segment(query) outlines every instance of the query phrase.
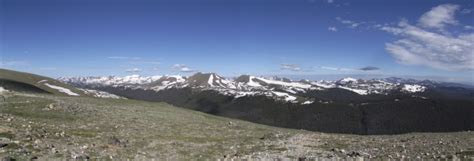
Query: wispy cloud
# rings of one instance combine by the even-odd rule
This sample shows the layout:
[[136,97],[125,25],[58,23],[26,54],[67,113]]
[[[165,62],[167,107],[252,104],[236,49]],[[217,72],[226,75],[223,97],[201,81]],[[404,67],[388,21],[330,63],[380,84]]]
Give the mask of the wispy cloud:
[[431,28],[443,29],[446,25],[450,25],[457,24],[458,22],[455,18],[455,12],[461,7],[458,5],[448,4],[444,4],[435,7],[430,10],[422,15],[419,20],[419,23],[422,27]]
[[300,69],[299,65],[293,64],[281,64],[280,67],[281,70],[297,71],[301,71],[301,67]]
[[345,68],[333,67],[326,66],[322,66],[318,68],[326,70],[341,71],[357,71],[359,70],[349,68]]
[[336,71],[349,72],[364,72],[380,70],[380,68],[371,66],[368,66],[360,68],[348,68],[332,67],[326,66],[322,66],[318,68],[321,68],[319,69],[330,70]]
[[138,68],[129,68],[131,69],[126,69],[126,72],[129,73],[140,73],[142,70]]
[[[455,5],[445,4],[433,8],[422,16],[419,20],[418,26],[412,25],[405,20],[400,21],[397,26],[385,26],[380,29],[398,37],[400,39],[390,43],[386,43],[386,49],[400,64],[415,65],[421,65],[444,70],[474,70],[474,32],[468,33],[455,34],[455,32],[449,32],[444,28],[448,25],[454,25],[459,23],[454,16],[459,7]],[[429,30],[431,29],[438,29],[436,30]]]
[[334,3],[334,0],[327,0],[327,3]]
[[0,61],[0,67],[17,66],[25,66],[30,65],[30,63],[26,61]]
[[333,26],[331,26],[329,27],[328,28],[329,31],[337,32],[339,30],[335,27]]
[[463,14],[468,14],[472,12],[474,10],[470,9],[464,8],[466,9],[461,10],[460,13]]
[[188,67],[187,65],[183,64],[174,64],[172,67],[172,69],[176,70],[180,72],[195,72],[195,70]]
[[365,67],[359,68],[359,70],[366,71],[371,71],[378,70],[381,68],[371,66],[367,66]]
[[110,56],[106,58],[110,59],[123,60],[141,60],[141,58],[139,57],[134,57],[120,56]]
[[367,23],[363,21],[360,22],[351,20],[344,19],[340,17],[336,17],[336,20],[350,28],[356,28],[363,24]]
[[466,30],[474,30],[474,26],[469,25],[465,25],[464,28]]

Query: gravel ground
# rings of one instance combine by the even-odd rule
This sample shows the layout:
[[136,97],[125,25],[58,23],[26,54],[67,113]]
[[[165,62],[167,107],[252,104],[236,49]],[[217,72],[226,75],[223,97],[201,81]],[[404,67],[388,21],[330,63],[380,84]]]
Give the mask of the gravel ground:
[[164,103],[154,103],[141,101],[118,99],[101,99],[81,97],[61,97],[46,95],[33,95],[14,93],[8,93],[6,101],[0,101],[0,158],[24,160],[35,159],[133,159],[140,160],[154,158],[185,160],[190,159],[209,158],[214,159],[237,158],[271,159],[280,158],[301,159],[324,158],[378,158],[385,159],[392,158],[419,159],[424,158],[435,159],[474,159],[474,133],[470,132],[430,133],[414,133],[398,135],[372,135],[368,136],[339,134],[331,134],[272,127],[237,120],[214,116],[198,112],[175,107]]

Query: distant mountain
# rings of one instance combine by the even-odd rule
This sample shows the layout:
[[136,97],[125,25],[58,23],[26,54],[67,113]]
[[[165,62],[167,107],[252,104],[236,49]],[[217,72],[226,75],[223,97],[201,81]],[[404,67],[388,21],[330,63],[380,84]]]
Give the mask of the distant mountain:
[[361,95],[366,95],[377,94],[382,95],[396,92],[413,93],[411,94],[421,93],[425,91],[427,87],[416,81],[390,78],[386,80],[382,79],[377,79],[365,80],[350,78],[346,78],[336,81],[311,81],[307,80],[295,81],[285,78],[277,78],[279,77],[268,78],[245,75],[240,76],[234,79],[227,79],[214,73],[197,73],[189,77],[177,76],[161,76],[143,77],[136,75],[121,77],[116,77],[112,76],[106,77],[86,77],[58,78],[62,81],[76,86],[89,88],[92,87],[121,87],[126,88],[159,91],[164,89],[189,87],[195,89],[215,91],[223,95],[232,96],[236,98],[246,96],[253,96],[257,95],[270,97],[276,100],[294,103],[303,103],[308,104],[313,98],[305,96],[305,93],[313,91],[322,91],[330,89],[343,89]]
[[214,73],[197,73],[189,77],[179,76],[164,76],[142,77],[137,75],[124,77],[88,77],[58,78],[63,82],[82,88],[106,91],[127,98],[151,101],[163,101],[174,105],[212,114],[234,118],[275,126],[327,132],[367,134],[387,134],[411,132],[424,132],[473,130],[474,98],[474,90],[467,88],[448,86],[444,83],[431,81],[420,81],[409,79],[394,78],[362,80],[364,79],[345,78],[335,81],[329,81],[321,80],[317,81],[305,80],[294,81],[286,78],[273,77],[269,78],[247,75],[243,75],[233,79],[226,78]]

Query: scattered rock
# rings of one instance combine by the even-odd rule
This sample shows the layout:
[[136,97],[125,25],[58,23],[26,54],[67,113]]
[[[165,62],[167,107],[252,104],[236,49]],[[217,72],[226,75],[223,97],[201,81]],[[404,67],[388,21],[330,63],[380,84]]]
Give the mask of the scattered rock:
[[6,157],[2,158],[1,161],[15,161],[17,160],[9,156]]
[[362,155],[358,152],[354,151],[353,151],[350,153],[348,153],[348,156],[353,157],[357,157]]
[[8,143],[0,143],[0,148],[3,148],[9,145]]
[[340,149],[341,154],[342,153],[346,153],[346,150],[342,149]]
[[116,137],[114,136],[109,139],[109,144],[122,147],[126,147],[128,142],[128,140],[126,141],[122,141]]

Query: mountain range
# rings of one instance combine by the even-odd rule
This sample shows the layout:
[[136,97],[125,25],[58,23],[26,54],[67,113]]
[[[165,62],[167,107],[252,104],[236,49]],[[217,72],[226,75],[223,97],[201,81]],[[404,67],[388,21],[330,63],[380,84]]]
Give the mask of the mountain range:
[[[267,159],[283,158],[303,160],[326,159],[379,159],[394,158],[398,159],[423,158],[435,159],[458,158],[472,158],[472,137],[473,121],[472,90],[451,84],[429,81],[415,81],[392,78],[367,80],[347,78],[336,81],[294,81],[284,78],[267,78],[247,75],[229,79],[210,73],[199,73],[189,77],[171,76],[82,77],[54,79],[29,73],[0,69],[0,157],[4,160],[47,160],[51,158],[62,159],[111,159],[124,158],[142,160],[153,158],[181,158],[185,160],[210,158]],[[372,135],[372,134],[410,133],[398,135]],[[450,133],[428,133],[441,131]],[[363,136],[353,134],[371,134]]]
[[198,73],[189,77],[179,76],[144,76],[134,75],[122,77],[109,76],[107,77],[63,77],[59,78],[60,81],[77,86],[83,86],[89,88],[114,87],[119,87],[133,89],[153,90],[157,92],[168,89],[175,88],[190,88],[202,90],[215,91],[223,95],[230,96],[236,98],[248,96],[266,96],[275,100],[293,103],[298,103],[309,104],[315,101],[323,101],[304,94],[310,92],[341,89],[360,95],[386,95],[396,92],[401,92],[415,96],[418,93],[422,93],[429,87],[437,87],[440,83],[427,80],[423,81],[419,81],[392,77],[384,79],[374,79],[368,80],[356,79],[348,77],[337,81],[314,81],[306,80],[294,81],[284,78],[273,77],[269,78],[244,75],[231,79],[227,79],[214,73]]
[[144,76],[134,75],[122,77],[113,76],[97,77],[75,77],[54,79],[38,75],[2,69],[0,73],[0,92],[11,91],[75,97],[95,97],[119,99],[133,99],[157,102],[165,102],[180,107],[215,115],[244,120],[267,125],[324,132],[337,133],[372,134],[392,134],[414,132],[437,132],[473,130],[474,98],[474,90],[466,85],[425,80],[404,79],[392,77],[381,79],[364,79],[346,78],[334,81],[291,80],[286,78],[274,77],[264,77],[245,75],[233,78],[226,78],[214,73],[197,73],[191,76]]
[[474,90],[465,86],[458,84],[424,80],[404,79],[392,77],[381,79],[364,79],[346,78],[335,81],[292,80],[285,78],[244,75],[233,78],[226,78],[214,73],[197,73],[189,77],[181,76],[144,76],[134,75],[122,77],[111,76],[101,77],[82,77],[58,78],[62,82],[83,89],[103,91],[125,98],[151,101],[166,102],[178,106],[217,115],[245,120],[268,125],[326,132],[366,134],[386,134],[429,131],[429,132],[470,130],[474,129],[473,120]]

